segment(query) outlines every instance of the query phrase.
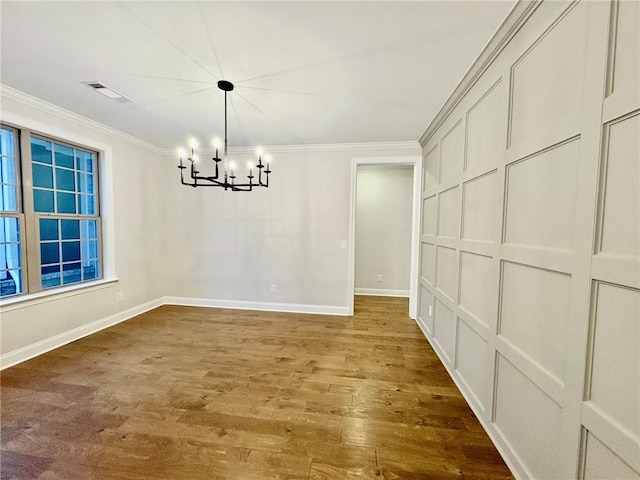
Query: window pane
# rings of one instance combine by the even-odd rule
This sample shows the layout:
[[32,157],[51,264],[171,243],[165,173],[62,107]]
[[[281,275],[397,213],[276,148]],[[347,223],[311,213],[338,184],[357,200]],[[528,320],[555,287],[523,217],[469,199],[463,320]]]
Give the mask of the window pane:
[[34,189],[34,208],[36,212],[43,212],[48,213],[54,211],[54,198],[53,191],[47,190]]
[[0,156],[0,183],[4,183],[16,185],[17,183],[16,169],[15,166],[16,165],[14,157]]
[[74,174],[72,170],[68,170],[59,168],[56,168],[56,189],[59,190],[71,191],[75,191],[75,187]]
[[3,297],[16,294],[21,293],[22,277],[20,270],[2,270],[0,273],[0,297]]
[[79,220],[62,220],[62,239],[80,239]]
[[76,261],[80,261],[80,242],[79,241],[75,242],[62,242],[62,252],[63,262]]
[[70,168],[74,168],[73,153],[73,148],[57,144],[55,144],[55,162],[56,166],[60,166]]
[[79,172],[77,174],[77,191],[81,193],[85,193],[94,194],[94,176],[91,174],[87,174]]
[[41,243],[40,247],[41,251],[41,264],[45,265],[46,264],[58,263],[60,261],[59,250],[59,242],[50,242],[48,243]]
[[58,220],[50,219],[40,219],[40,240],[59,240],[58,224]]
[[52,168],[48,166],[44,165],[37,164],[33,164],[33,185],[36,187],[53,188],[53,177]]
[[99,277],[99,265],[98,261],[92,261],[84,264],[86,265],[83,268],[84,280],[95,279]]
[[78,195],[79,203],[79,214],[95,215],[94,195]]
[[63,265],[63,284],[67,284],[71,283],[80,282],[82,279],[82,271],[80,263],[74,263],[68,264]]
[[71,213],[76,214],[75,194],[71,193],[65,193],[57,192],[57,213]]
[[11,157],[15,157],[15,136],[14,131],[2,128],[4,129],[0,129],[0,155],[5,156]]
[[0,218],[0,297],[22,293],[23,289],[21,268],[20,227],[19,218]]
[[97,220],[81,220],[82,238],[85,239],[97,239]]
[[93,172],[93,168],[94,154],[89,152],[87,152],[80,150],[76,150],[76,169],[87,172]]
[[98,242],[95,240],[83,241],[83,259],[85,260],[98,259]]
[[[9,243],[19,243],[20,239],[19,220],[16,218],[6,217],[2,217],[0,220],[0,244]],[[0,261],[0,268],[4,268],[4,262]]]
[[61,284],[60,269],[60,265],[54,265],[42,267],[41,271],[42,279],[42,284],[43,288],[48,288],[60,285]]
[[0,184],[0,211],[11,212],[17,212],[17,191],[16,187],[12,185]]
[[51,142],[36,138],[32,137],[31,142],[31,148],[32,160],[35,162],[45,163],[48,164],[52,164],[52,159]]

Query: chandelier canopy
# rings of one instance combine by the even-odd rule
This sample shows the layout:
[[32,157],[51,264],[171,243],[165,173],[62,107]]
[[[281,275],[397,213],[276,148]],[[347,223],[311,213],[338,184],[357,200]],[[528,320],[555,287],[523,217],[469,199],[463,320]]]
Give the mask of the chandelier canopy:
[[[236,182],[236,164],[228,159],[227,130],[227,93],[234,90],[234,86],[230,81],[220,80],[217,85],[220,90],[224,91],[224,133],[223,158],[219,157],[220,140],[214,139],[215,155],[212,159],[215,164],[214,174],[210,176],[203,175],[197,170],[198,156],[194,153],[198,142],[192,138],[190,142],[190,155],[185,153],[184,149],[179,149],[180,162],[178,166],[180,170],[181,184],[193,187],[207,186],[212,187],[220,187],[232,191],[252,191],[254,187],[263,187],[268,188],[269,184],[270,164],[270,159],[265,157],[266,166],[262,162],[263,153],[259,148],[257,162],[248,162],[248,182],[242,183]],[[257,181],[254,181],[253,168],[257,168]],[[190,162],[190,168],[183,164],[183,158]],[[190,171],[185,181],[185,171],[188,167]],[[218,167],[220,162],[223,162],[222,168]],[[220,170],[224,172],[220,175]]]

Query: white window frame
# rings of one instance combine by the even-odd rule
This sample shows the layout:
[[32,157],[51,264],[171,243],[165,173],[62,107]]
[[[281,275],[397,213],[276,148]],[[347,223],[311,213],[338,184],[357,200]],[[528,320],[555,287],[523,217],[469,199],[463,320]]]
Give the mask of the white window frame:
[[[107,287],[118,280],[116,272],[113,194],[113,158],[111,145],[82,134],[77,130],[86,130],[86,127],[73,128],[55,126],[15,114],[3,114],[1,121],[8,126],[20,130],[27,130],[38,136],[47,137],[54,141],[59,140],[63,143],[69,143],[80,147],[99,152],[97,159],[99,211],[101,220],[102,239],[102,279],[72,284],[39,291],[32,293],[25,293],[0,299],[0,306],[3,311],[8,311],[50,301],[72,296]],[[27,250],[23,244],[23,251]]]

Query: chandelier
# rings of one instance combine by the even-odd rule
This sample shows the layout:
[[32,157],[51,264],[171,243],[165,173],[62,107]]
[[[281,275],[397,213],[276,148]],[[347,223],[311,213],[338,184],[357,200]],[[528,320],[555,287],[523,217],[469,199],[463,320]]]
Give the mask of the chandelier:
[[[179,149],[180,162],[178,166],[180,170],[181,184],[193,187],[207,186],[212,187],[222,187],[226,190],[237,191],[252,191],[253,187],[268,187],[270,171],[269,158],[265,157],[266,166],[262,161],[263,152],[258,150],[258,163],[248,162],[249,173],[247,177],[249,181],[244,183],[236,182],[236,164],[228,159],[227,138],[227,93],[233,90],[234,86],[230,81],[220,80],[217,84],[219,89],[224,91],[225,104],[224,115],[224,131],[223,158],[219,157],[220,140],[214,139],[215,155],[212,159],[215,164],[215,170],[212,176],[201,175],[197,169],[198,157],[195,153],[197,142],[193,137],[190,142],[190,155],[186,154],[183,149]],[[257,181],[254,182],[253,167],[257,168]],[[186,181],[185,179],[185,171],[188,167],[190,171]],[[182,163],[185,158],[190,164],[190,168]],[[220,169],[219,165],[220,162],[224,163]],[[263,168],[264,170],[264,183],[263,180]],[[221,176],[221,169],[224,174]]]

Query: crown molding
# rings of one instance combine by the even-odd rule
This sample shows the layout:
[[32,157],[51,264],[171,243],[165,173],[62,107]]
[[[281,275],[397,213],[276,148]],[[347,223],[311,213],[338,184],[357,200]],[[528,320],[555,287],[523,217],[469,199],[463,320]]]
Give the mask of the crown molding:
[[[373,142],[351,143],[325,144],[274,145],[268,145],[261,147],[269,154],[285,153],[324,152],[329,151],[362,151],[407,150],[409,155],[419,153],[420,145],[417,141],[398,141],[396,142]],[[255,147],[228,147],[229,154],[238,155],[255,155]],[[208,155],[213,155],[215,151],[214,147],[197,148],[197,154]],[[172,148],[163,149],[163,154],[171,156],[176,154],[176,150]]]
[[157,154],[164,154],[165,149],[156,145],[88,118],[31,95],[4,84],[0,83],[0,96],[40,110],[50,114],[96,131],[116,138]]
[[[23,92],[7,85],[0,83],[0,96],[10,99],[99,132],[103,133],[161,155],[174,156],[176,149],[161,147],[68,110]],[[278,145],[264,146],[265,150],[271,153],[306,152],[339,151],[355,151],[370,150],[374,151],[391,150],[410,150],[417,151],[420,147],[417,141],[399,141],[397,142],[374,142],[326,144]],[[255,147],[229,147],[229,153],[236,155],[249,155],[255,153]],[[216,153],[212,146],[198,150],[198,153],[206,155]]]
[[519,0],[514,6],[480,53],[433,119],[418,141],[423,148],[427,142],[481,76],[493,62],[542,2],[542,0]]

